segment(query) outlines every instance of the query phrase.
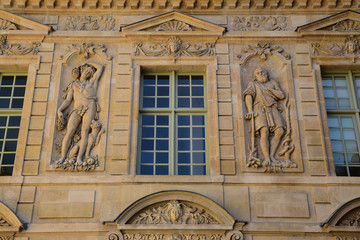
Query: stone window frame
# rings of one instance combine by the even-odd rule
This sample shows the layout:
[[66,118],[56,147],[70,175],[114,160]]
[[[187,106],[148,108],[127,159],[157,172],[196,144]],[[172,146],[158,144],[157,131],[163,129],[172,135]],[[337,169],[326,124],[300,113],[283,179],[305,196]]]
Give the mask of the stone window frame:
[[[207,130],[208,144],[208,160],[209,170],[208,175],[202,176],[196,176],[172,175],[177,179],[186,181],[187,177],[204,179],[220,175],[220,158],[218,119],[217,90],[217,79],[216,75],[217,67],[217,57],[185,57],[177,59],[170,57],[163,58],[151,57],[133,57],[132,61],[133,73],[132,96],[131,125],[130,148],[129,157],[130,164],[129,171],[131,175],[136,175],[138,156],[137,154],[138,146],[139,114],[140,82],[142,72],[147,71],[154,71],[158,72],[163,71],[203,72],[207,77],[206,81],[207,85],[206,93],[207,97],[207,116],[208,120],[207,125],[209,126]],[[137,175],[137,179],[140,180],[150,176],[141,175]],[[152,179],[157,177],[155,175],[151,175]]]
[[40,62],[40,56],[7,56],[3,57],[0,57],[0,72],[4,71],[8,72],[11,71],[15,73],[18,72],[27,73],[27,81],[21,117],[20,127],[14,165],[12,176],[2,176],[1,179],[10,178],[16,176],[21,176],[24,162],[25,152],[31,113],[33,100],[36,77],[37,71],[39,70]]

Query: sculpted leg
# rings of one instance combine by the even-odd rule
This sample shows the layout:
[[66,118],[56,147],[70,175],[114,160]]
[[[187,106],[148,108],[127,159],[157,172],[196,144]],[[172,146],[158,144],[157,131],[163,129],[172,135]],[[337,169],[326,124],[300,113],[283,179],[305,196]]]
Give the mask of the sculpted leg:
[[56,162],[59,164],[63,163],[69,150],[72,139],[80,122],[81,119],[80,118],[77,114],[72,114],[69,119],[67,126],[67,130],[62,143],[61,156],[61,158]]
[[274,135],[270,143],[270,157],[273,162],[277,162],[276,158],[275,157],[276,152],[278,148],[282,137],[284,133],[284,129],[281,127],[282,128],[278,128],[274,131]]
[[269,132],[267,128],[266,127],[262,127],[260,130],[260,148],[262,153],[264,157],[264,165],[266,166],[270,165],[271,162],[269,152]]
[[83,163],[83,157],[85,153],[88,142],[89,133],[90,129],[91,122],[94,118],[96,109],[95,106],[89,106],[88,110],[86,112],[83,117],[82,127],[81,132],[81,139],[79,143],[79,150],[77,160],[77,164],[80,165]]

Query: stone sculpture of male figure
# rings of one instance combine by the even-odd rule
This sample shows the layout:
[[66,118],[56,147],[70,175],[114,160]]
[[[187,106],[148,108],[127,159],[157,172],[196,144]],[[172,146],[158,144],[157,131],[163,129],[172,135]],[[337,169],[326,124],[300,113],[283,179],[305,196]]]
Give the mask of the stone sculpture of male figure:
[[243,93],[243,97],[248,111],[244,117],[248,120],[254,119],[254,125],[252,130],[254,135],[260,135],[260,149],[264,159],[263,165],[268,166],[272,163],[280,163],[276,159],[275,155],[280,143],[282,137],[284,133],[285,127],[281,114],[282,110],[280,106],[279,101],[285,98],[285,95],[280,88],[278,82],[272,79],[269,79],[267,71],[261,68],[257,68],[254,72],[254,76],[253,81],[250,81],[246,89]]
[[76,164],[81,166],[83,162],[83,157],[86,151],[91,123],[93,120],[98,118],[97,115],[100,110],[100,108],[97,102],[97,94],[98,84],[104,69],[104,66],[90,62],[73,69],[72,73],[74,80],[66,89],[66,98],[57,111],[57,115],[60,123],[66,123],[63,112],[73,103],[73,107],[69,114],[67,125],[66,133],[62,142],[61,151],[61,158],[55,162],[58,164],[62,164],[66,159],[73,137],[79,126],[82,122],[80,133],[79,149],[78,150]]

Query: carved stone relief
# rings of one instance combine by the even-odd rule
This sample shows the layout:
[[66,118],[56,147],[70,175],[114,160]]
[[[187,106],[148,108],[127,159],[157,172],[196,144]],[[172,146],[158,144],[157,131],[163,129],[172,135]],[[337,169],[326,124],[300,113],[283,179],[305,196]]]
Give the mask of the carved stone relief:
[[219,222],[203,209],[199,209],[195,207],[176,200],[172,200],[167,203],[156,208],[149,209],[144,212],[139,214],[132,222],[134,224],[219,224]]
[[154,43],[147,47],[144,47],[144,44],[141,42],[135,44],[135,49],[134,53],[136,57],[141,55],[146,56],[169,56],[177,58],[183,56],[214,56],[215,52],[215,43],[195,44],[187,43],[183,43],[181,39],[177,37],[171,37],[164,43]]
[[175,20],[171,20],[173,21],[168,21],[160,25],[156,28],[156,31],[193,31],[193,29],[187,24],[181,21]]
[[336,235],[335,240],[360,240],[360,237],[352,236],[337,236]]
[[340,219],[336,226],[343,226],[356,227],[360,227],[360,207],[359,207],[352,210]]
[[349,20],[346,20],[339,22],[333,26],[329,28],[325,29],[327,30],[334,31],[339,31],[343,32],[348,31],[359,31],[360,29],[360,22],[358,21],[347,19]]
[[39,52],[39,48],[41,44],[40,42],[33,42],[29,44],[11,43],[10,45],[7,40],[7,36],[1,35],[0,38],[0,55],[31,55],[29,54],[35,55]]
[[0,30],[16,30],[18,29],[16,25],[13,23],[7,20],[3,19],[0,18]]
[[12,240],[15,238],[12,236],[0,236],[0,240]]
[[254,46],[250,45],[248,45],[247,49],[243,49],[242,51],[244,54],[236,56],[244,62],[246,62],[249,58],[254,56],[256,55],[260,56],[262,60],[267,60],[268,57],[274,54],[278,54],[282,55],[285,59],[290,59],[290,56],[284,52],[284,49],[277,45],[272,45],[268,43],[258,43]]
[[235,16],[237,17],[233,17],[229,25],[229,29],[233,31],[286,31],[287,29],[287,17],[283,16],[251,16],[245,17]]
[[68,16],[65,21],[63,29],[66,30],[89,31],[114,31],[115,29],[115,19],[111,16]]
[[317,56],[321,55],[330,56],[345,56],[358,57],[360,53],[360,46],[359,41],[357,38],[353,37],[347,37],[345,40],[344,44],[335,43],[323,44],[317,43],[313,43],[311,44],[312,50],[313,55]]
[[10,225],[4,218],[0,216],[0,227],[6,226],[10,226]]
[[56,142],[55,144],[60,157],[54,161],[55,168],[60,168],[68,170],[81,170],[86,171],[93,170],[99,166],[98,156],[92,153],[93,148],[98,145],[101,140],[102,136],[105,132],[99,119],[100,108],[97,91],[105,66],[92,60],[91,61],[90,56],[95,54],[97,50],[101,50],[102,52],[106,52],[106,48],[102,45],[84,44],[80,46],[73,45],[68,48],[69,51],[81,56],[85,59],[89,59],[78,66],[72,68],[71,75],[72,79],[68,85],[64,90],[63,100],[57,112],[57,117],[56,121],[57,129],[63,136],[61,142]]

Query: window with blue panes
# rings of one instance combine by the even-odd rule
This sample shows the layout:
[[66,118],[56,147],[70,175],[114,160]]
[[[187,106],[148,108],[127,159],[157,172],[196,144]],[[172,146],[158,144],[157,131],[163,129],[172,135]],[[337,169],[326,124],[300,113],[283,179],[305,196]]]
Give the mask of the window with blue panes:
[[0,74],[0,176],[8,176],[12,175],[14,164],[17,146],[17,142],[19,133],[21,116],[25,93],[27,78],[26,74]]
[[143,175],[207,175],[207,152],[206,129],[206,88],[204,75],[200,74],[189,74],[173,72],[168,73],[154,74],[142,74],[141,85],[140,113],[139,124],[138,174]]
[[327,112],[328,124],[332,150],[336,174],[338,176],[360,176],[359,137],[360,121],[359,115],[360,111],[360,74],[350,72],[345,73],[335,74],[327,74],[322,76],[322,80],[323,90]]

